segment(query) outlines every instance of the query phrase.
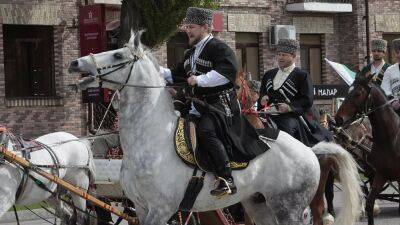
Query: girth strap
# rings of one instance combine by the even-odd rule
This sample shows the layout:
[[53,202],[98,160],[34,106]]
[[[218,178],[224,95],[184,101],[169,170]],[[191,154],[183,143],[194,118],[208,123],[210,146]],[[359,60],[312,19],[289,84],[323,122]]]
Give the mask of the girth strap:
[[195,167],[193,173],[191,180],[190,180],[184,195],[184,197],[179,206],[179,209],[183,211],[190,211],[192,208],[196,200],[199,193],[203,187],[204,183],[204,178],[206,174],[206,172],[202,172],[201,176],[197,176],[198,168],[199,167]]

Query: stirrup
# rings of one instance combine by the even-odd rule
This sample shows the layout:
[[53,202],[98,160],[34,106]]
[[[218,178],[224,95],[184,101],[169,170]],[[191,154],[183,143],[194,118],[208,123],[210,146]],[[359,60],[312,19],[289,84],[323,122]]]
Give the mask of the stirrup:
[[[225,186],[228,190],[227,190],[224,192],[218,195],[212,195],[215,196],[218,198],[221,198],[225,196],[233,194],[232,193],[232,191],[227,180],[225,178],[221,177],[218,176],[214,183],[214,188],[215,186],[214,190],[219,187],[219,182],[224,182]],[[217,183],[218,181],[218,185]]]

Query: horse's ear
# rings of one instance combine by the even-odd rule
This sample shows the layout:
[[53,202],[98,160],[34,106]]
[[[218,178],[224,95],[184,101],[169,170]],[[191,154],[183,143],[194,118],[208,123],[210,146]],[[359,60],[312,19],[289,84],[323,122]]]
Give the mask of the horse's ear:
[[134,40],[133,44],[136,50],[137,49],[141,47],[141,37],[145,30],[139,30],[141,31],[137,32],[134,38]]
[[136,34],[132,29],[131,31],[131,36],[128,43],[132,45],[133,45],[135,38]]

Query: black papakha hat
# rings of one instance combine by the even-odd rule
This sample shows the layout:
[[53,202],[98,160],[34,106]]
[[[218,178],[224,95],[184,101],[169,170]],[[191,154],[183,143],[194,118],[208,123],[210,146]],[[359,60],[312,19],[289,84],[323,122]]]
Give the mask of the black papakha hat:
[[382,39],[373,39],[371,42],[371,51],[377,50],[376,51],[386,52],[387,48],[387,41]]
[[293,54],[297,51],[299,47],[299,43],[297,40],[291,39],[279,39],[277,46],[277,52],[280,52]]
[[192,24],[205,25],[205,24],[212,25],[213,19],[213,11],[209,9],[193,7],[189,7],[187,10],[186,17],[184,21],[184,23],[188,24]]

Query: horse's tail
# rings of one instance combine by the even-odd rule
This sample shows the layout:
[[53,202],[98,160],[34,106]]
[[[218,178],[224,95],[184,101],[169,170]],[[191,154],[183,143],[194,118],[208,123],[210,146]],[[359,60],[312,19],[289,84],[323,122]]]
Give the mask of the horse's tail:
[[344,206],[339,215],[336,224],[354,224],[360,213],[363,209],[363,204],[362,199],[363,193],[361,189],[361,181],[358,172],[356,163],[352,156],[344,149],[341,146],[334,143],[321,142],[312,148],[315,154],[327,154],[331,155],[334,159],[337,166],[344,195]]

